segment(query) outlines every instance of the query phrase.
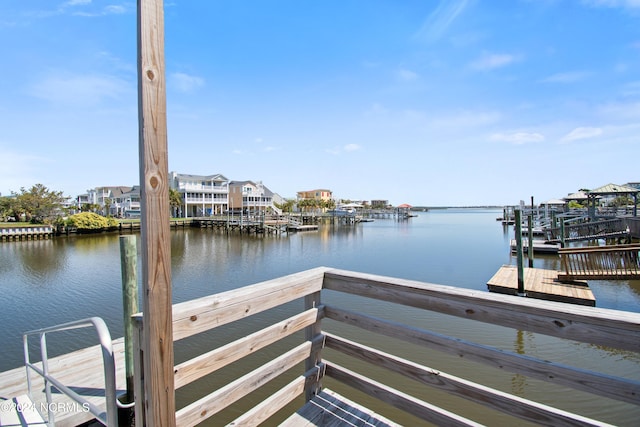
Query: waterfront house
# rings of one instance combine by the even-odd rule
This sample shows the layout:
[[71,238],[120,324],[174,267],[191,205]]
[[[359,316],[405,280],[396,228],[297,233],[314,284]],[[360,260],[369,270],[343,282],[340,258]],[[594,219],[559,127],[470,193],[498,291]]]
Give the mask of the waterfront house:
[[242,213],[250,215],[259,215],[272,213],[276,213],[280,214],[281,212],[274,204],[274,198],[275,194],[260,181],[255,182],[248,180],[246,181],[231,181],[229,184],[229,211],[233,213]]
[[181,214],[182,217],[198,217],[222,214],[227,211],[229,199],[229,179],[222,174],[206,175],[198,175],[182,174],[175,172],[169,172],[169,184],[171,189],[175,189],[180,193],[182,201]]
[[314,189],[316,190],[302,191],[297,192],[297,201],[304,200],[312,200],[329,201],[333,199],[333,195],[331,190],[325,189]]
[[115,201],[117,212],[117,217],[130,218],[140,218],[140,187],[137,185],[132,187],[130,191],[124,193],[117,197]]
[[76,197],[78,209],[81,210],[83,206],[87,204],[97,206],[101,213],[104,215],[121,216],[122,208],[119,203],[123,195],[131,192],[133,187],[127,186],[103,186],[87,190],[87,193]]

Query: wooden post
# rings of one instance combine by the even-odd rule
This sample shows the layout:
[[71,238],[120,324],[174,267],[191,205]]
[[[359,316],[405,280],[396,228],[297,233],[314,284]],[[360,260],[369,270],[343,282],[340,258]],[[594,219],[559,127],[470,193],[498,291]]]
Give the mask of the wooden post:
[[136,235],[128,235],[126,236],[120,236],[120,249],[122,281],[123,308],[125,355],[125,373],[127,394],[126,395],[126,403],[131,403],[134,399],[134,370],[133,340],[134,326],[132,316],[139,312],[138,303],[137,262]]
[[560,239],[561,247],[564,248],[565,246],[565,226],[564,217],[560,218]]
[[166,122],[166,87],[164,55],[164,21],[162,0],[138,0],[138,85],[140,176],[141,198],[141,234],[142,282],[144,287],[143,320],[143,334],[145,406],[146,426],[175,426],[175,396],[172,321],[171,262],[169,215],[169,188]]
[[529,268],[533,268],[534,259],[533,240],[533,211],[528,217],[528,231],[529,229],[528,236],[528,264]]
[[516,241],[517,261],[517,266],[518,296],[525,296],[524,279],[523,254],[522,235],[521,210],[518,208],[514,210],[515,222],[515,237]]

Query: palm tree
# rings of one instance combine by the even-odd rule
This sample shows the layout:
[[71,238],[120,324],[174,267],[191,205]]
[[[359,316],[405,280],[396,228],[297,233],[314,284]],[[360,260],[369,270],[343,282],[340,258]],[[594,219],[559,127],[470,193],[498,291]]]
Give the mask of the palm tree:
[[169,202],[171,209],[173,217],[178,217],[179,213],[178,213],[181,206],[182,206],[183,202],[181,194],[178,190],[170,188],[169,191]]

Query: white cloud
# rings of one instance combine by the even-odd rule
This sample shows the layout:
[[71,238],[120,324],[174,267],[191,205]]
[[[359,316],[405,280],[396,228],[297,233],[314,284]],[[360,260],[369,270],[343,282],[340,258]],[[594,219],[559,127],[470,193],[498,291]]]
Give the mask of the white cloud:
[[127,9],[124,5],[109,5],[104,8],[105,12],[109,14],[122,14],[126,13]]
[[177,72],[170,75],[170,84],[178,91],[184,93],[189,93],[204,85],[204,79],[199,77],[186,74],[186,73]]
[[334,155],[338,155],[347,152],[353,152],[362,149],[362,147],[358,144],[350,143],[352,144],[347,144],[342,147],[335,147],[330,149],[326,149],[325,151],[330,154]]
[[566,143],[586,139],[593,138],[601,135],[603,132],[601,128],[587,127],[578,127],[573,130],[568,134],[561,138],[560,142]]
[[103,75],[71,75],[57,76],[53,75],[33,85],[29,90],[31,95],[55,103],[60,103],[81,106],[86,106],[97,105],[107,99],[117,99],[133,90],[127,81],[113,76]]
[[417,80],[419,78],[418,74],[412,71],[405,69],[399,69],[396,73],[397,79],[404,82],[409,82]]
[[590,74],[588,72],[580,71],[576,71],[574,72],[570,72],[560,73],[554,74],[543,79],[542,78],[542,82],[549,83],[571,83],[586,79],[585,78]]
[[[620,121],[626,122],[627,121],[636,122],[640,121],[640,102],[631,102],[627,103],[610,103],[602,105],[597,109],[600,116],[605,118],[609,121],[621,122]],[[632,87],[632,91],[634,87],[636,90],[640,90],[640,88],[633,86]]]
[[470,64],[473,69],[484,71],[503,67],[508,65],[520,59],[516,56],[508,54],[490,54],[486,53],[488,54],[484,54],[479,58]]
[[379,103],[375,103],[371,105],[369,109],[365,111],[364,115],[367,116],[371,116],[384,115],[389,113],[389,110],[381,104]]
[[62,7],[74,6],[91,4],[92,0],[69,0],[64,3],[63,3]]
[[529,143],[536,143],[544,141],[545,139],[544,135],[536,132],[514,132],[510,133],[498,133],[490,135],[490,140],[502,142],[506,142],[517,145],[521,145]]
[[464,129],[470,127],[481,126],[495,123],[499,121],[502,117],[499,112],[491,111],[461,111],[433,118],[430,120],[430,124],[436,127],[447,127],[460,128]]
[[58,13],[64,13],[68,10],[73,16],[96,17],[108,15],[114,15],[126,13],[133,8],[130,3],[110,4],[105,6],[100,9],[96,9],[96,7],[90,8],[94,10],[89,10],[89,8],[81,8],[84,6],[92,6],[92,0],[70,0],[61,4],[58,8]]
[[632,9],[636,9],[640,8],[640,0],[583,0],[582,3],[588,6],[593,7],[623,8]]
[[417,33],[416,33],[414,38],[428,42],[433,42],[442,37],[455,20],[464,10],[468,4],[468,0],[461,0],[453,1],[445,0],[440,2],[436,9],[429,15]]

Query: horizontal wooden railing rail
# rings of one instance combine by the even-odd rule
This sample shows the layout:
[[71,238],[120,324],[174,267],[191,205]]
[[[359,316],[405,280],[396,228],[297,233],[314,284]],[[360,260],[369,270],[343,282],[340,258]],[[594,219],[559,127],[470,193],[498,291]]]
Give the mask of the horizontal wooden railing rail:
[[582,306],[521,298],[514,298],[510,296],[439,285],[403,279],[333,269],[325,271],[323,288],[393,302],[400,304],[501,326],[599,345],[608,346],[640,353],[640,314],[595,308],[586,309]]
[[559,273],[558,278],[562,280],[621,280],[640,279],[640,244],[629,244],[625,245],[610,245],[598,247],[566,248],[559,250],[563,272]]
[[[424,328],[378,318],[368,314],[338,307],[335,301],[341,302],[340,293],[375,299],[401,305],[524,331],[640,353],[640,314],[535,300],[321,267],[238,289],[174,305],[174,340],[177,344],[184,339],[297,300],[304,300],[303,309],[257,331],[210,350],[175,366],[175,384],[177,390],[288,337],[299,343],[290,345],[275,357],[179,409],[176,413],[177,426],[191,426],[203,422],[284,373],[300,368],[299,374],[275,390],[269,385],[268,397],[238,417],[231,425],[256,425],[266,420],[294,400],[321,385],[323,376],[350,386],[432,423],[452,425],[477,425],[472,420],[406,393],[402,388],[384,384],[326,359],[335,352],[413,380],[426,389],[433,388],[484,406],[489,409],[543,425],[604,425],[604,423],[517,396],[408,360],[403,357],[344,338],[320,328],[320,320],[328,319],[333,327],[336,321],[360,328],[370,337],[381,334],[464,360],[481,363],[496,369],[640,406],[640,381],[597,372],[542,359],[443,334]],[[144,426],[143,379],[136,378],[136,422]],[[324,300],[325,291],[331,292],[331,304]],[[141,326],[135,338],[141,343]],[[136,356],[137,372],[142,358]],[[138,325],[142,324],[142,315],[137,315]]]

